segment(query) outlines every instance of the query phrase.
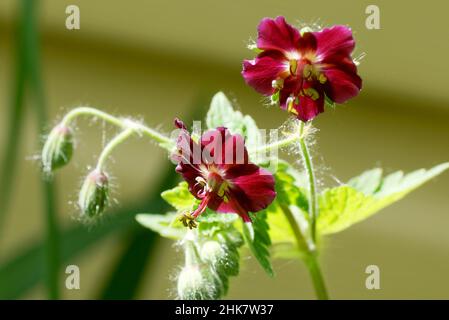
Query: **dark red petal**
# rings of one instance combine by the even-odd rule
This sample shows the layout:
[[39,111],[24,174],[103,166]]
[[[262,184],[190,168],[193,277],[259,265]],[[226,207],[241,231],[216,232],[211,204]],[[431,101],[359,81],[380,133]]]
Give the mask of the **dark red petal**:
[[189,190],[196,198],[200,198],[197,194],[202,190],[202,186],[197,183],[196,178],[200,176],[198,166],[184,163],[180,162],[176,167],[176,172],[179,173],[188,184],[189,186]]
[[225,167],[229,165],[241,164],[248,163],[248,154],[243,137],[237,134],[231,134],[229,130],[223,127],[221,127],[214,130],[210,130],[203,134],[200,141],[203,151],[202,153],[203,157],[203,162],[217,165],[220,167]]
[[280,16],[274,19],[268,18],[263,18],[258,27],[258,31],[257,48],[264,50],[277,50],[283,52],[285,52],[297,50],[298,43],[300,36],[300,34],[298,30],[286,22],[284,17]]
[[333,55],[337,55],[350,56],[355,46],[355,42],[353,38],[351,29],[345,26],[337,25],[330,28],[326,28],[318,32],[313,32],[314,35],[317,41],[317,56],[319,60],[324,62],[328,59],[331,59]]
[[272,81],[284,76],[289,71],[288,61],[284,60],[276,59],[271,56],[262,56],[264,57],[259,57],[253,60],[244,60],[243,65],[243,69],[242,74],[247,84],[251,86],[256,90],[262,94],[267,95],[273,94],[275,90],[272,86]]
[[274,188],[275,183],[273,175],[265,169],[260,168],[254,164],[247,164],[232,167],[226,174],[226,178],[231,182],[230,190],[231,198],[237,202],[242,208],[248,212],[256,212],[265,209],[274,199],[276,195]]
[[229,201],[227,202],[221,201],[218,206],[216,206],[214,210],[217,212],[222,213],[235,213],[239,215],[244,221],[245,222],[252,222],[248,213],[249,211],[242,207],[240,203],[237,201],[235,197],[231,195]]
[[294,107],[298,113],[297,118],[305,122],[311,120],[321,113],[324,112],[324,98],[323,96],[316,100],[314,100],[307,96],[304,96],[300,97],[299,105],[295,105]]
[[286,101],[290,96],[294,96],[294,97],[298,96],[301,88],[302,79],[297,77],[290,77],[284,80],[284,85],[281,91],[280,92],[280,97],[279,101],[280,103],[280,107],[283,109],[287,109]]
[[309,32],[305,32],[299,40],[298,48],[302,55],[307,55],[307,53],[315,53],[315,52],[317,48],[317,41],[313,33]]
[[[305,94],[299,97],[299,103],[294,103],[293,106],[297,113],[297,118],[305,122],[311,120],[324,111],[324,91],[322,87],[319,83],[315,81],[316,82],[304,82],[303,87],[303,91]],[[307,95],[307,90],[312,90],[319,96],[313,98]]]
[[349,99],[357,95],[361,89],[362,85],[362,79],[358,76],[356,72],[352,72],[348,70],[341,69],[337,68],[340,66],[336,66],[334,67],[329,67],[325,70],[323,72],[327,79],[326,83],[324,85],[326,95],[333,101],[337,103],[343,103]]

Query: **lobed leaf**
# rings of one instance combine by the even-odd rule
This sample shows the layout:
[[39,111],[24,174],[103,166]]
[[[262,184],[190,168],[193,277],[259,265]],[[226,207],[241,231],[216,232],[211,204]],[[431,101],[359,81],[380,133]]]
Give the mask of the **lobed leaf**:
[[136,220],[143,226],[157,233],[163,237],[172,239],[177,240],[182,239],[185,235],[187,229],[183,225],[177,221],[177,213],[168,213],[164,215],[156,214],[145,214],[141,213],[136,215]]
[[188,211],[192,211],[195,205],[197,205],[198,201],[189,191],[187,182],[184,181],[179,183],[176,187],[165,191],[161,193],[161,197],[169,204],[180,212]]
[[218,92],[213,98],[208,112],[206,118],[206,124],[209,129],[214,129],[218,127],[226,127],[234,134],[239,134],[245,137],[246,143],[249,146],[256,146],[261,140],[261,134],[254,120],[248,115],[244,115],[239,111],[234,110],[232,104],[223,92]]
[[274,272],[271,264],[270,257],[269,247],[271,246],[271,242],[270,237],[268,231],[269,227],[266,220],[267,214],[265,210],[264,211],[258,212],[257,215],[252,215],[252,223],[243,223],[243,236],[250,250],[264,270],[266,271],[268,275],[272,277],[274,276]]
[[319,199],[320,210],[320,214],[317,227],[320,234],[331,234],[341,231],[358,222],[362,221],[376,213],[387,206],[401,199],[409,193],[436,176],[440,174],[449,168],[449,163],[443,163],[428,170],[420,169],[405,175],[402,171],[395,172],[381,179],[381,169],[376,169],[365,172],[349,181],[348,185],[338,187],[324,190]]

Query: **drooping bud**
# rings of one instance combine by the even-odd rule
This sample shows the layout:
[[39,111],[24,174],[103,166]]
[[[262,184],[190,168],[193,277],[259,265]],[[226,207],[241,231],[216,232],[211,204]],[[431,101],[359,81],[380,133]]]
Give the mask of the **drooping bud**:
[[82,216],[89,218],[93,218],[101,214],[104,210],[108,203],[109,198],[108,177],[105,173],[98,169],[96,169],[89,173],[84,181],[80,191],[78,204],[81,210]]
[[41,157],[42,159],[42,164],[44,171],[49,173],[53,171],[58,168],[63,166],[69,162],[72,156],[73,150],[73,137],[71,129],[68,127],[60,124],[53,128],[48,136],[43,148]]

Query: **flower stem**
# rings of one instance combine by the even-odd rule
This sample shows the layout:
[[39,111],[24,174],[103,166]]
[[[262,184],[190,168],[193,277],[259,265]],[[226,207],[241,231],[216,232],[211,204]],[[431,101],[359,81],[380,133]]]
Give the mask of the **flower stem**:
[[65,115],[61,122],[61,124],[66,126],[78,116],[87,115],[100,118],[103,120],[119,127],[124,127],[122,120],[107,113],[97,109],[89,107],[83,106],[82,106],[71,110],[70,112]]
[[305,254],[303,258],[311,276],[313,285],[318,299],[321,300],[329,300],[324,280],[320,269],[314,244],[309,244],[303,235],[298,223],[289,207],[286,205],[281,204],[281,208],[289,223],[291,227],[296,240],[299,252],[304,252]]
[[81,106],[72,110],[64,116],[61,122],[61,125],[68,126],[70,122],[79,116],[91,116],[99,118],[111,124],[126,130],[130,129],[134,132],[140,134],[144,134],[159,143],[161,147],[165,148],[166,150],[171,151],[174,145],[174,141],[173,141],[168,137],[151,128],[148,127],[141,123],[128,119],[124,118],[124,119],[113,116],[107,113],[97,109],[85,106]]
[[305,262],[311,276],[313,284],[315,289],[316,295],[319,300],[327,300],[329,299],[326,288],[323,276],[322,275],[316,254],[313,252],[306,258]]
[[294,134],[292,134],[286,138],[272,143],[267,144],[258,148],[251,150],[252,153],[258,153],[268,151],[274,149],[278,149],[286,146],[289,145],[298,140],[298,135]]
[[309,189],[309,212],[310,226],[311,236],[314,243],[316,243],[316,222],[318,215],[317,195],[316,190],[316,180],[313,165],[310,154],[304,135],[304,129],[305,125],[304,122],[300,121],[299,130],[299,145],[303,162],[304,168],[308,177]]
[[103,168],[108,157],[116,147],[122,143],[126,140],[133,134],[136,132],[133,129],[129,128],[123,131],[112,139],[106,146],[101,153],[97,163],[97,169],[101,171]]

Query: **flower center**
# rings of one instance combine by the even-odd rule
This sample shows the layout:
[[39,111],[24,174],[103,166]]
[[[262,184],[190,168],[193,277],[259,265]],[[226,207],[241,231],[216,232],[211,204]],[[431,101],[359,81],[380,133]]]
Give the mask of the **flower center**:
[[226,192],[228,191],[229,187],[229,183],[218,173],[214,171],[213,171],[211,172],[210,172],[207,179],[207,183],[210,189],[209,191],[214,193],[220,197],[225,199],[226,202]]
[[301,75],[303,79],[308,81],[312,81],[316,80],[322,84],[324,84],[327,80],[327,79],[320,69],[319,66],[313,63],[313,59],[305,58],[307,57],[303,57],[299,59],[293,59],[295,58],[289,60],[289,71],[291,76],[296,76]]

